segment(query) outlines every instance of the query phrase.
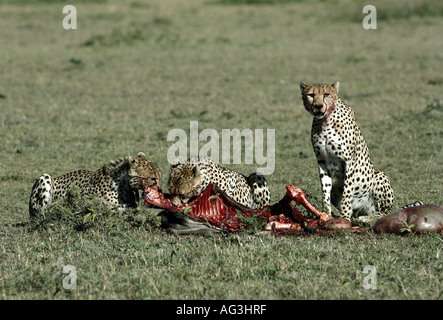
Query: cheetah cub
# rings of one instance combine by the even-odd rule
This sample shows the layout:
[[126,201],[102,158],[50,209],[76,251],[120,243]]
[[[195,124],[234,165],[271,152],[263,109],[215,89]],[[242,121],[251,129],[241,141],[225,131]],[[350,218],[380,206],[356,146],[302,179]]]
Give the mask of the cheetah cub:
[[349,220],[355,218],[362,222],[369,221],[375,216],[384,215],[390,212],[393,204],[394,194],[388,178],[383,172],[374,169],[366,143],[355,121],[354,111],[338,98],[339,81],[331,85],[321,83],[307,84],[301,81],[300,85],[304,107],[313,117],[311,133],[311,140],[317,160],[323,195],[323,202],[327,213],[331,214],[331,203],[339,210],[341,216]]
[[81,194],[98,197],[107,203],[115,205],[122,209],[129,207],[136,207],[139,199],[138,190],[143,190],[147,185],[159,189],[160,185],[161,172],[158,168],[143,152],[139,152],[137,157],[127,157],[112,161],[95,171],[79,170],[57,177],[52,177],[48,174],[44,174],[37,179],[32,189],[29,202],[29,210],[31,219],[44,219],[52,203],[65,197],[68,190],[74,185],[80,188]]

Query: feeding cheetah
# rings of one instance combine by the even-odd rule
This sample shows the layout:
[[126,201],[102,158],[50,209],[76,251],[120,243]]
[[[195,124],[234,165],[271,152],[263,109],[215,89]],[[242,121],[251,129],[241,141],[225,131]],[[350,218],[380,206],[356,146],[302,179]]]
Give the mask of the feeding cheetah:
[[320,83],[308,84],[301,81],[300,85],[304,107],[313,117],[311,140],[317,160],[323,195],[323,202],[327,213],[331,214],[331,203],[339,210],[341,216],[349,220],[357,217],[364,221],[363,216],[375,216],[388,214],[393,206],[394,194],[390,182],[386,175],[382,172],[374,169],[366,143],[355,121],[354,111],[338,97],[339,81],[331,85]]
[[168,184],[168,188],[172,196],[172,202],[175,206],[187,203],[206,189],[209,183],[215,184],[230,197],[237,202],[252,209],[260,209],[270,204],[270,193],[265,179],[261,174],[254,173],[247,177],[239,173],[223,167],[211,160],[206,158],[200,158],[196,159],[192,159],[186,163],[182,164],[175,160],[171,165],[171,173]]
[[37,179],[32,189],[29,204],[30,217],[44,219],[50,206],[53,202],[66,196],[67,191],[74,185],[79,187],[81,194],[94,196],[100,198],[108,203],[116,205],[121,208],[130,207],[136,207],[139,197],[138,190],[149,186],[160,188],[159,184],[161,176],[161,172],[158,168],[152,161],[148,159],[144,153],[139,152],[137,157],[127,157],[112,161],[95,171],[79,170],[54,178],[48,174],[44,174]]

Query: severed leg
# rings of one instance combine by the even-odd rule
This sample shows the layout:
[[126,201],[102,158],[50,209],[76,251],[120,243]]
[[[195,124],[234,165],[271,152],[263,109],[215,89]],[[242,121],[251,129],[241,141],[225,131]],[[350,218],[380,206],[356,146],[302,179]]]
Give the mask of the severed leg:
[[293,200],[299,205],[300,204],[316,215],[319,216],[320,220],[325,221],[329,220],[333,218],[330,214],[322,212],[316,208],[311,204],[307,201],[305,192],[299,188],[292,185],[290,185],[286,186],[287,189],[287,193],[291,198]]

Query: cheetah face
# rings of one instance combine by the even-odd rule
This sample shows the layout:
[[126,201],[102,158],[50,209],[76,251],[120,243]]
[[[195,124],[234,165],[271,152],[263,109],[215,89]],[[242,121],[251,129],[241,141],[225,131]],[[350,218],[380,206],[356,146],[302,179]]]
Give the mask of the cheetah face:
[[171,174],[168,183],[168,189],[172,196],[171,201],[173,205],[177,206],[188,203],[200,194],[203,190],[202,177],[196,165],[187,163],[188,164],[171,164]]
[[146,157],[144,153],[140,152],[135,158],[130,157],[129,160],[130,169],[129,167],[130,186],[134,189],[143,189],[147,187],[153,187],[161,191],[160,183],[161,173],[157,166],[151,160]]
[[331,85],[321,83],[317,83],[309,85],[303,82],[300,83],[300,87],[303,101],[305,109],[315,117],[315,118],[320,119],[327,117],[335,108],[335,103],[338,99],[337,93],[338,94],[339,83],[338,81]]

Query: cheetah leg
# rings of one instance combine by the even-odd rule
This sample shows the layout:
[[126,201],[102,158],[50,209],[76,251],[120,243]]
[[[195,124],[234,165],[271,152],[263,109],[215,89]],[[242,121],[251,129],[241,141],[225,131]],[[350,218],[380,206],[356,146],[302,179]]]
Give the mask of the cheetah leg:
[[321,182],[322,190],[322,199],[324,207],[326,213],[330,215],[331,213],[331,196],[332,182],[332,178],[327,174],[327,170],[324,166],[324,162],[319,162],[319,166],[318,168]]
[[48,174],[42,174],[36,181],[32,189],[30,197],[29,205],[30,219],[40,218],[44,219],[48,208],[52,204],[53,198],[53,182],[51,176]]
[[389,180],[387,176],[381,171],[375,170],[374,177],[374,198],[377,208],[377,213],[380,215],[385,215],[391,212],[394,200],[394,193]]
[[341,202],[340,203],[340,209],[339,207],[341,217],[351,221],[351,219],[353,211],[351,202],[352,188],[349,182],[352,179],[346,179],[344,185],[343,193]]

